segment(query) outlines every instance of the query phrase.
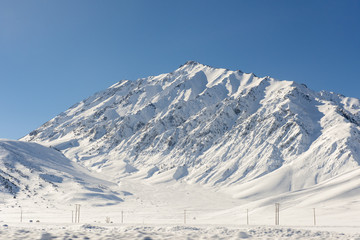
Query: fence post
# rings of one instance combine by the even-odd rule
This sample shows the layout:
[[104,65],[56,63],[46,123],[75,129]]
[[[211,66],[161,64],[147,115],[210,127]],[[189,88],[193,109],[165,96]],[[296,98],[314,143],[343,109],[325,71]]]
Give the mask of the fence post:
[[71,213],[72,211],[72,223],[74,223],[74,211],[72,209]]
[[121,222],[123,225],[124,222],[123,211],[121,211]]
[[316,215],[315,208],[313,208],[313,221],[315,227],[316,225]]

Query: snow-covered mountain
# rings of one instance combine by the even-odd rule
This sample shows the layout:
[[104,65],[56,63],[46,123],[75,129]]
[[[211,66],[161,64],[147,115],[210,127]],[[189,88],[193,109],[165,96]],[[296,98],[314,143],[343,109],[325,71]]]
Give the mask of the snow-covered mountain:
[[121,81],[77,104],[27,135],[22,140],[50,146],[62,152],[66,157],[82,164],[90,169],[101,172],[114,182],[119,182],[123,177],[136,176],[154,182],[177,181],[214,187],[231,188],[256,181],[258,188],[240,197],[261,196],[268,190],[278,194],[310,187],[360,167],[360,100],[328,92],[314,92],[302,84],[290,81],[282,81],[267,77],[258,77],[254,74],[207,66],[190,60],[173,72],[131,81]]
[[3,195],[3,200],[8,203],[37,207],[49,207],[60,204],[67,205],[81,201],[92,199],[96,200],[97,205],[109,204],[110,203],[116,204],[122,202],[124,194],[120,191],[115,193],[113,190],[119,188],[116,184],[100,179],[95,176],[86,169],[68,159],[62,154],[56,150],[33,143],[0,139],[0,191]]

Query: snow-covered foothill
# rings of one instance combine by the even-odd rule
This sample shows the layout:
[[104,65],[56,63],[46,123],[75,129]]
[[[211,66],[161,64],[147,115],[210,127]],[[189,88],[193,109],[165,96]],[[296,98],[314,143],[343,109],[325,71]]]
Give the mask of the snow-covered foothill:
[[[34,208],[49,208],[61,206],[63,208],[69,208],[78,202],[88,203],[90,205],[117,204],[123,201],[123,194],[117,185],[111,182],[98,178],[92,173],[80,165],[68,159],[60,152],[52,148],[45,147],[36,143],[32,143],[19,141],[0,139],[0,188],[2,195],[3,207],[10,209],[21,207],[25,209]],[[96,199],[96,201],[87,202],[88,198]],[[3,213],[8,210],[2,209]]]

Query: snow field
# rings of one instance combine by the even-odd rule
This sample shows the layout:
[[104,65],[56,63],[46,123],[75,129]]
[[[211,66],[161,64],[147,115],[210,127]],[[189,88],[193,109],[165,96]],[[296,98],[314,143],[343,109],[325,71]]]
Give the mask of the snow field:
[[[275,226],[275,206],[268,206],[255,209],[244,209],[243,206],[226,209],[186,209],[166,207],[158,208],[137,207],[127,208],[121,205],[104,207],[97,207],[85,205],[81,205],[80,212],[80,223],[89,224],[103,224],[109,222],[116,224],[157,224],[161,225],[165,224],[196,225],[208,224],[235,225],[258,225]],[[315,208],[315,217],[314,214],[314,208],[298,208],[294,207],[286,209],[281,209],[281,203],[279,217],[280,226],[310,226],[323,227],[327,226],[334,227],[358,227],[360,232],[360,223],[359,208]],[[12,207],[2,206],[0,209],[0,223],[11,223],[16,224],[20,223],[63,224],[70,224],[75,222],[75,206],[69,206],[65,209],[58,206],[54,206],[49,208],[29,207]]]
[[36,227],[23,224],[24,225],[4,225],[0,227],[0,233],[1,239],[39,239],[43,240],[54,239],[140,239],[148,240],[154,239],[189,239],[187,240],[196,239],[347,239],[360,240],[360,234],[349,233],[345,234],[336,232],[332,230],[326,230],[319,228],[306,229],[283,227],[251,226],[252,227],[242,226],[220,226],[212,225],[192,226],[176,225],[172,226],[166,225],[159,226],[149,225],[127,225],[123,226],[115,225],[95,225],[91,224],[61,225],[37,225]]

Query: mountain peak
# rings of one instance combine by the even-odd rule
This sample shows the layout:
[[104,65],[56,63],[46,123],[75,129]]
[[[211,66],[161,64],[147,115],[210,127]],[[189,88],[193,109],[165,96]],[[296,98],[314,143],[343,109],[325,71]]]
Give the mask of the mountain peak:
[[181,65],[180,66],[179,68],[187,67],[191,66],[202,65],[202,64],[198,62],[193,60],[190,60]]
[[192,60],[187,61],[184,65],[196,65],[201,64],[199,62]]
[[[179,69],[188,68],[186,67],[191,68],[198,67],[198,66],[202,67],[206,67],[212,69],[221,69],[230,70],[230,69],[219,67],[215,67],[210,65],[204,64],[201,63],[193,60],[190,60],[186,62],[179,67]],[[238,72],[242,72],[241,70],[237,70]]]

